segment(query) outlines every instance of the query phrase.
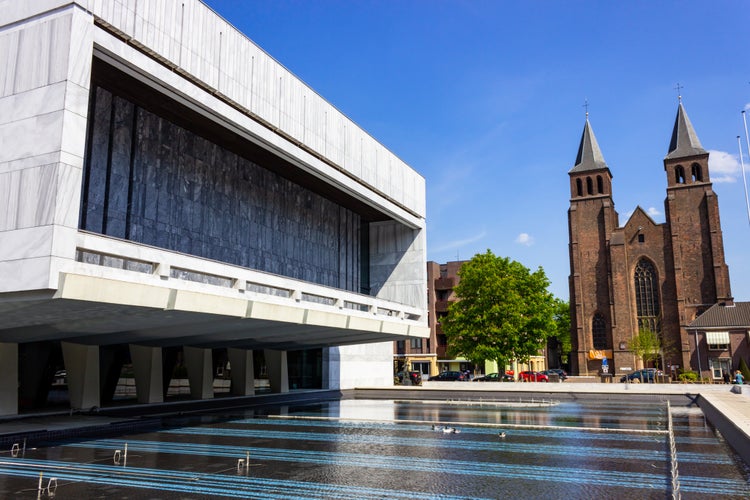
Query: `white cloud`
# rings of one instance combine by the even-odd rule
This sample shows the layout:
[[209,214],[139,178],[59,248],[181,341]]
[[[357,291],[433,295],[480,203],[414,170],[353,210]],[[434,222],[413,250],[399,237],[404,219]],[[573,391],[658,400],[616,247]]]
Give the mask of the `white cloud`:
[[662,215],[662,214],[657,208],[653,207],[649,207],[646,211],[650,217],[657,217]]
[[432,250],[434,252],[441,252],[454,249],[460,248],[466,245],[473,243],[482,239],[486,236],[487,232],[484,230],[476,235],[463,239],[450,241]]
[[527,233],[520,233],[515,240],[515,242],[526,246],[531,246],[534,242],[534,238]]
[[737,181],[737,176],[741,173],[740,164],[736,156],[726,152],[714,150],[709,150],[709,169],[712,182],[720,183],[725,182],[729,183]]

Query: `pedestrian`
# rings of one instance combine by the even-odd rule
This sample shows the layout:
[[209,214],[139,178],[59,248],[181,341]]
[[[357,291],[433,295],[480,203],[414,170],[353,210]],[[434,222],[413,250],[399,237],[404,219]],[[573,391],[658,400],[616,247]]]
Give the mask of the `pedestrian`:
[[744,383],[744,376],[743,376],[741,371],[739,370],[737,370],[735,374],[735,381],[734,383],[738,385],[743,385]]
[[724,384],[730,384],[730,377],[729,373],[725,370],[723,372],[723,378]]

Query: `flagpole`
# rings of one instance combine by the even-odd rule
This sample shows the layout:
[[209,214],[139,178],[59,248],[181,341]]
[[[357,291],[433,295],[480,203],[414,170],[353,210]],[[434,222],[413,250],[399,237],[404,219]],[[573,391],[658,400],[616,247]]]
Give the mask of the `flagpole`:
[[[750,224],[750,202],[748,199],[748,191],[745,171],[744,166],[744,162],[742,156],[741,145],[741,141],[738,136],[738,144],[740,152],[740,156],[741,166],[743,177],[743,182],[745,190],[746,205],[748,212],[748,218]],[[745,110],[743,110],[742,113],[744,128],[746,139],[746,145],[748,148],[748,156],[750,161],[750,146],[748,134],[748,129]]]
[[743,156],[741,148],[741,140],[740,136],[737,136],[739,155],[742,173],[746,201],[746,205],[748,213],[748,221],[750,224],[750,201],[748,197],[748,191],[745,171],[744,164]]

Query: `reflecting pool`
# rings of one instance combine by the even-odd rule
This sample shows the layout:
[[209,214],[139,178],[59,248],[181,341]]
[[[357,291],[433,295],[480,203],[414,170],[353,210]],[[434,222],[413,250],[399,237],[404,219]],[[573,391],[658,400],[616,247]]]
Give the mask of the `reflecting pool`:
[[311,499],[546,498],[671,499],[673,484],[668,425],[670,410],[676,449],[679,490],[682,498],[750,498],[749,470],[704,418],[700,410],[668,406],[660,401],[609,400],[569,401],[540,400],[490,401],[406,401],[353,399],[296,406],[164,419],[158,431],[95,439],[66,440],[3,452],[0,458],[0,498],[55,498],[183,499],[204,498]]

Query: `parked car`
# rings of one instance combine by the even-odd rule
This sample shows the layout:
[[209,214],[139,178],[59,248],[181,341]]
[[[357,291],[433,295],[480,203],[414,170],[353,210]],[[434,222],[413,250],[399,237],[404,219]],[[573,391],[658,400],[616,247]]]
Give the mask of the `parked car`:
[[658,370],[654,368],[647,368],[645,369],[637,370],[632,372],[625,375],[620,378],[620,382],[640,382],[647,383],[654,382],[656,375],[660,375],[662,374],[661,370]]
[[562,369],[556,368],[553,368],[546,371],[549,372],[557,374],[560,378],[560,380],[566,380],[568,377],[567,373]]
[[513,376],[508,374],[491,373],[486,375],[473,378],[473,382],[514,382],[515,380]]
[[519,373],[519,380],[523,382],[549,382],[549,379],[547,375],[543,373],[534,371],[524,371]]
[[396,375],[398,379],[398,383],[403,385],[404,380],[407,375],[412,385],[421,385],[422,381],[422,374],[418,371],[411,371],[409,372],[398,372]]
[[547,375],[549,379],[562,382],[564,380],[561,375],[557,372],[553,370],[544,370],[540,372],[540,373],[544,375]]
[[464,373],[457,371],[445,371],[437,375],[429,377],[429,381],[463,381],[467,379]]

